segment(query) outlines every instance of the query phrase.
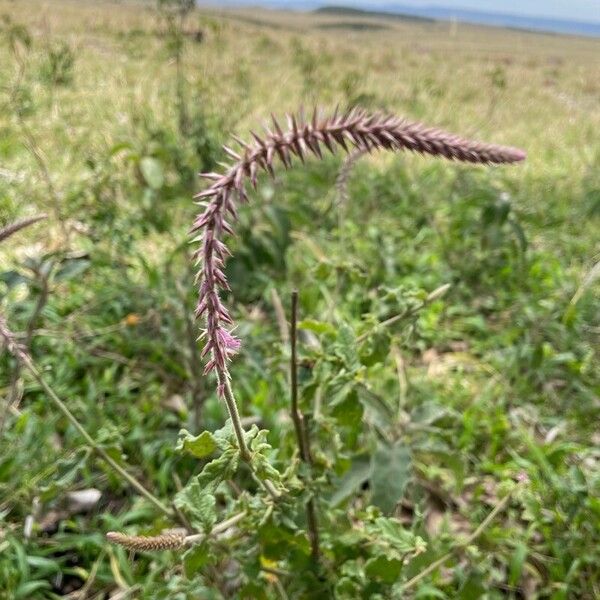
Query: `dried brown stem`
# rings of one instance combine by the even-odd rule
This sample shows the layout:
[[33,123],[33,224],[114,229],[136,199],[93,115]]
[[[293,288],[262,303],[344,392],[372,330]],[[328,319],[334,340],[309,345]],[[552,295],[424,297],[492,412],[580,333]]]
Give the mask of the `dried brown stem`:
[[[297,370],[298,366],[297,357],[297,333],[298,311],[298,293],[295,289],[292,293],[292,302],[290,336],[290,350],[291,412],[295,428],[297,440],[301,458],[308,466],[312,468],[312,456],[305,418],[299,408],[298,397],[298,383]],[[311,548],[311,555],[314,561],[318,561],[320,555],[318,523],[314,496],[306,502],[306,510],[308,531]]]
[[291,394],[291,414],[295,429],[300,456],[304,462],[309,463],[309,453],[305,443],[306,439],[304,431],[304,418],[299,408],[298,399],[297,357],[297,325],[298,303],[298,291],[292,291],[290,339],[290,372]]
[[0,229],[0,242],[1,242],[13,235],[15,233],[21,230],[46,218],[47,218],[47,214],[42,214],[23,219],[10,224]]

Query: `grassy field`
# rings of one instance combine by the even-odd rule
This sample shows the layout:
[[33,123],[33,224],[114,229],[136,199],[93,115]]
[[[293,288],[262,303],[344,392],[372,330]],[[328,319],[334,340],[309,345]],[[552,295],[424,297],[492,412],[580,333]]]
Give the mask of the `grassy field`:
[[[45,213],[46,218],[0,242],[0,314],[31,358],[44,383],[0,344],[0,598],[158,598],[600,599],[600,313],[598,300],[600,248],[600,40],[411,20],[205,8],[189,14],[181,30],[151,3],[0,1],[0,230],[16,220]],[[212,375],[204,375],[193,314],[197,293],[189,232],[197,210],[191,198],[204,185],[196,173],[219,170],[232,131],[247,140],[270,117],[317,104],[330,112],[337,104],[395,113],[467,136],[526,149],[528,160],[516,166],[467,166],[412,154],[372,153],[345,169],[342,153],[264,178],[240,213],[226,271],[233,291],[227,297],[243,347],[231,364],[232,382],[257,460],[238,469],[223,460],[237,452]],[[290,296],[299,290],[299,393],[313,455],[312,465],[301,464],[290,412]],[[207,538],[187,550],[133,553],[104,539],[107,531],[152,535],[182,524]],[[316,560],[303,505],[312,498],[321,543]],[[265,476],[274,480],[283,497],[272,502],[258,482]],[[75,416],[68,418],[45,386],[49,385]],[[151,493],[145,495],[117,469],[122,468]],[[219,535],[214,526],[233,517],[235,525]],[[252,426],[268,429],[269,448]],[[92,436],[83,439],[75,420]]]

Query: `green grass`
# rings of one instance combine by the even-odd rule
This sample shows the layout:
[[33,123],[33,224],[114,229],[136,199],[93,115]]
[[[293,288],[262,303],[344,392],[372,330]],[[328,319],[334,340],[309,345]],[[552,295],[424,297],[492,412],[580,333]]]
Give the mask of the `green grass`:
[[[231,130],[244,137],[269,115],[317,103],[325,107],[355,103],[400,114],[472,137],[522,147],[529,153],[523,166],[487,168],[450,164],[413,155],[363,157],[351,175],[348,200],[340,203],[333,188],[341,157],[301,166],[261,185],[241,214],[227,269],[233,291],[228,298],[244,345],[231,370],[242,414],[269,431],[270,461],[281,472],[294,463],[295,442],[289,413],[288,350],[281,337],[275,292],[289,315],[291,290],[300,290],[301,409],[310,414],[324,561],[320,575],[310,569],[303,516],[291,508],[303,498],[295,466],[288,475],[289,501],[266,520],[254,482],[243,468],[214,493],[219,521],[243,507],[250,513],[236,536],[182,557],[172,552],[130,555],[103,539],[108,530],[150,534],[174,525],[95,457],[37,383],[4,352],[0,357],[0,393],[4,423],[0,441],[0,599],[58,598],[86,587],[88,599],[122,591],[136,598],[280,598],[375,598],[594,598],[600,596],[599,343],[598,282],[583,283],[599,259],[600,157],[597,135],[600,125],[600,41],[444,24],[286,13],[253,10],[196,12],[188,19],[183,58],[188,126],[179,122],[174,55],[160,18],[148,4],[94,2],[18,3],[0,0],[0,14],[9,15],[0,33],[0,226],[43,211],[49,218],[2,243],[0,255],[0,310],[22,341],[30,331],[29,351],[48,381],[98,443],[157,496],[168,503],[207,461],[176,451],[178,433],[220,430],[227,418],[211,377],[203,377],[192,314],[196,295],[188,233],[196,211],[191,197],[202,186],[195,173],[216,167]],[[89,488],[101,490],[100,501],[78,513],[69,493]],[[509,492],[511,499],[474,542],[461,544]],[[404,593],[401,586],[449,550],[449,560]],[[412,309],[417,314],[381,330],[375,324]],[[447,294],[421,308],[425,296],[448,282]],[[389,524],[401,522],[403,538],[388,545]],[[30,537],[23,535],[29,514],[34,517]],[[395,558],[401,543],[409,545],[403,560]],[[379,518],[392,511],[400,521]]]

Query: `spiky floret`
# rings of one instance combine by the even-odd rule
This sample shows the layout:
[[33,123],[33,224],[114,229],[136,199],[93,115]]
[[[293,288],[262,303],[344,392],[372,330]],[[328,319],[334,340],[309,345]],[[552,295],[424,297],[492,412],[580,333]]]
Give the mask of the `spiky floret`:
[[224,150],[233,162],[225,167],[224,173],[205,173],[201,175],[212,183],[195,197],[205,209],[195,220],[192,231],[201,244],[195,256],[201,265],[199,275],[199,295],[196,316],[206,318],[206,327],[203,334],[206,340],[202,356],[210,355],[205,372],[215,369],[227,376],[227,361],[239,348],[241,342],[231,334],[232,318],[219,297],[219,290],[230,290],[223,268],[229,252],[222,240],[224,234],[233,234],[233,229],[228,219],[237,219],[237,202],[247,202],[246,180],[256,189],[259,170],[274,176],[273,165],[278,158],[286,168],[291,167],[293,156],[303,161],[310,154],[322,159],[324,150],[334,153],[339,146],[346,152],[353,148],[368,152],[379,149],[398,151],[404,149],[470,163],[495,164],[520,162],[525,159],[525,153],[519,149],[468,140],[435,128],[431,128],[395,116],[378,113],[371,114],[361,109],[353,109],[342,114],[337,111],[325,118],[315,109],[310,120],[287,115],[287,128],[285,132],[275,117],[272,117],[272,128],[266,127],[266,134],[262,137],[252,132],[253,141],[249,143],[236,139],[242,149],[238,152],[225,145]]

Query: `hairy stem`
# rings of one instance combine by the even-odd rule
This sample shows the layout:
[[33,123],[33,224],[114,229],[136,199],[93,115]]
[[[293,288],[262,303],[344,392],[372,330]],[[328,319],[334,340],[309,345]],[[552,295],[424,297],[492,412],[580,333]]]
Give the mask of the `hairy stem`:
[[242,459],[249,463],[251,460],[251,454],[244,437],[244,429],[241,421],[237,404],[231,386],[229,375],[227,371],[217,371],[217,376],[219,388],[223,390],[223,397],[225,401],[232,424]]
[[252,464],[252,455],[246,443],[244,435],[244,429],[241,421],[237,404],[231,387],[230,378],[228,372],[217,370],[217,377],[220,391],[222,389],[222,395],[225,401],[232,424],[240,453],[241,458],[246,462],[251,470],[253,477],[258,484],[265,489],[270,496],[274,499],[279,498],[280,494],[270,480],[260,478],[256,473]]

